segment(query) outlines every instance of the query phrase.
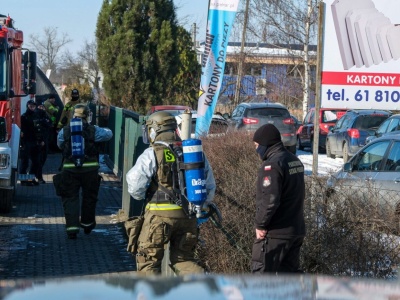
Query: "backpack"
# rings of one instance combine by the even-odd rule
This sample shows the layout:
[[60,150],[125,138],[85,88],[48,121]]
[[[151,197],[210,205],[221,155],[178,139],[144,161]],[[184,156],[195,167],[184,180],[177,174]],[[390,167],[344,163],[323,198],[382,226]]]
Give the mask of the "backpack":
[[169,196],[173,202],[187,210],[188,203],[184,191],[185,190],[184,175],[180,167],[183,162],[182,147],[177,143],[170,144],[166,145],[155,142],[153,145],[157,163],[157,168],[156,181],[158,185],[157,189],[169,195]]
[[[83,125],[83,129],[82,134],[84,141],[84,156],[83,161],[88,159],[92,160],[97,159],[99,152],[97,145],[95,142],[95,126],[89,124],[85,122]],[[71,130],[70,125],[66,125],[63,130],[65,143],[64,145],[63,154],[64,158],[77,164],[76,158],[72,157],[71,134]]]

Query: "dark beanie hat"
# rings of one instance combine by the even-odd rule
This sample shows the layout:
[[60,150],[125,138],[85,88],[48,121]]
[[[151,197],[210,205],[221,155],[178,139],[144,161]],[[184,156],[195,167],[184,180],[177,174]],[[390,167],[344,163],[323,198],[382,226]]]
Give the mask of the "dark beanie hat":
[[265,124],[256,130],[253,137],[253,141],[258,143],[259,145],[266,146],[270,146],[275,144],[281,142],[281,135],[279,131],[274,125],[270,124]]
[[35,101],[33,100],[29,100],[26,105],[28,108],[28,105],[35,105],[36,106],[37,105]]

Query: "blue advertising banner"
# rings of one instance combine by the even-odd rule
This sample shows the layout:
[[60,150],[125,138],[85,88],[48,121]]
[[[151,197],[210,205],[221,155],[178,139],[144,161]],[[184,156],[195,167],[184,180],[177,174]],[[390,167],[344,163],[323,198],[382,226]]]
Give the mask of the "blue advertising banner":
[[196,138],[208,134],[209,129],[214,111],[216,106],[223,78],[225,65],[226,55],[231,28],[236,16],[239,0],[210,0],[209,6],[205,46],[204,55],[202,59],[202,72],[200,86],[195,133]]

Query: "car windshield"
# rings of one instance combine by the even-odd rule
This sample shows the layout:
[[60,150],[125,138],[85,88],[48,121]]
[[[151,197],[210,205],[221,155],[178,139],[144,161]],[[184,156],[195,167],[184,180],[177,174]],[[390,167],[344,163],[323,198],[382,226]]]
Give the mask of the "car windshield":
[[184,113],[184,110],[156,110],[155,112],[161,111],[169,113],[174,116],[180,115],[180,114]]
[[377,170],[381,161],[382,161],[385,153],[391,141],[384,141],[382,142],[376,143],[366,148],[356,156],[353,162],[353,170],[364,171],[373,170]]
[[[226,133],[228,128],[228,123],[222,120],[212,119],[209,130],[208,134],[219,134]],[[195,133],[196,121],[196,119],[192,119],[192,127],[191,129],[193,134]]]
[[368,116],[360,116],[357,120],[354,127],[355,128],[363,130],[366,130],[374,128],[378,128],[381,123],[388,118],[388,116],[382,115],[370,115]]
[[270,118],[274,117],[285,118],[289,118],[290,116],[289,112],[288,111],[284,109],[274,108],[260,108],[256,109],[252,109],[248,111],[248,117],[259,118],[263,118],[270,117]]
[[386,171],[390,171],[399,172],[400,170],[400,142],[395,142],[392,147],[388,156],[384,169]]

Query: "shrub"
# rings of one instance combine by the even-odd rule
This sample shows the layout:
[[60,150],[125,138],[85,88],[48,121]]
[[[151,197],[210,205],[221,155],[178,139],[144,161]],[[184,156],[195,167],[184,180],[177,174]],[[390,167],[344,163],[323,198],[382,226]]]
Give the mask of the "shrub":
[[[332,194],[326,188],[326,178],[306,176],[305,214],[307,233],[302,249],[301,260],[302,268],[306,273],[329,275],[343,275],[357,277],[392,278],[396,276],[396,266],[399,260],[400,250],[396,236],[399,222],[395,210],[382,191],[370,189],[369,194],[362,194],[346,189],[339,188]],[[231,132],[221,137],[203,139],[203,147],[214,173],[217,183],[215,202],[221,211],[223,218],[222,224],[212,218],[200,227],[200,242],[196,254],[206,266],[210,272],[228,274],[241,274],[250,272],[251,249],[255,234],[254,224],[255,208],[255,183],[258,169],[261,163],[252,140],[253,133],[239,132]]]

